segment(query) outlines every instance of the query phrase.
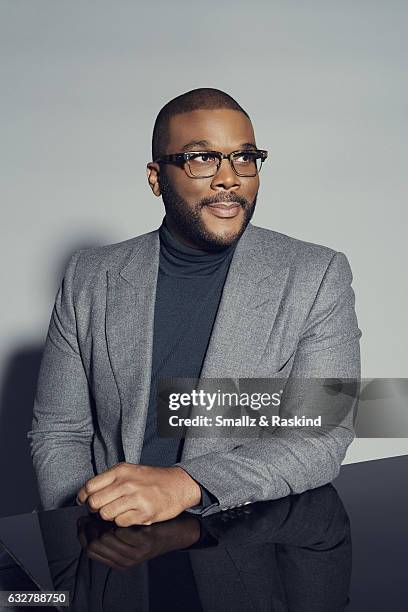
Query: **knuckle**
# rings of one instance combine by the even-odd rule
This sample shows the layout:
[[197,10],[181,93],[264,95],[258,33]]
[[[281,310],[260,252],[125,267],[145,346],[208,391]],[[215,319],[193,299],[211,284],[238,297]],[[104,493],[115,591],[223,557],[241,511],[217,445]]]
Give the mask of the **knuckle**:
[[90,481],[87,481],[85,484],[84,488],[87,495],[89,496],[92,492],[93,488],[92,489],[92,485]]
[[145,525],[149,525],[152,524],[154,517],[154,513],[153,508],[151,504],[148,504],[141,509],[140,516],[141,520],[141,524]]
[[92,495],[88,498],[88,504],[91,509],[96,510],[98,509],[98,499],[96,496]]
[[130,517],[118,516],[114,519],[115,524],[119,527],[127,527],[131,525],[132,523],[132,521],[128,518]]
[[142,516],[148,518],[152,515],[153,511],[153,506],[151,502],[147,500],[142,500],[144,501],[140,503],[140,512]]
[[117,464],[117,471],[121,473],[126,473],[128,469],[128,466],[126,462],[119,462],[121,463]]
[[122,488],[123,494],[131,494],[135,492],[136,488],[134,483],[130,480],[127,480],[122,483]]
[[122,484],[127,481],[129,474],[128,466],[125,464],[119,464],[117,467],[115,474],[115,478],[116,482]]
[[96,552],[95,551],[88,548],[87,551],[87,556],[92,559],[97,560],[98,560],[98,556]]
[[110,514],[112,513],[105,509],[102,509],[99,514],[100,514],[101,517],[106,520],[110,520],[112,515]]

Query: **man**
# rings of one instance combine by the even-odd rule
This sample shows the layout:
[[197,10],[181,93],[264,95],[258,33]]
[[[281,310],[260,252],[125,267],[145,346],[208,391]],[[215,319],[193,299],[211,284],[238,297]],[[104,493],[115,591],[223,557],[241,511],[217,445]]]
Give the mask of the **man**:
[[156,426],[156,390],[159,379],[170,376],[196,378],[341,377],[360,378],[359,330],[354,309],[351,270],[344,253],[251,225],[259,188],[259,170],[268,153],[257,147],[250,117],[231,96],[217,89],[204,88],[189,91],[166,104],[158,115],[153,132],[153,162],[147,164],[147,178],[154,194],[163,198],[166,214],[160,229],[116,244],[76,252],[71,258],[55,302],[40,371],[30,438],[42,505],[47,509],[74,503],[86,503],[91,510],[121,526],[167,520],[186,510],[204,515],[259,500],[274,499],[320,486],[334,479],[354,434],[351,416],[336,427],[322,427],[311,435],[302,429],[279,428],[266,439],[187,438],[184,442],[158,437]]

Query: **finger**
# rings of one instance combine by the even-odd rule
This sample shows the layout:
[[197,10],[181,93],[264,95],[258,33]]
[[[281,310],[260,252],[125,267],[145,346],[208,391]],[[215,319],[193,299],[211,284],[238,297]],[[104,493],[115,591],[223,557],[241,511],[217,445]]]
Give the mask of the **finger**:
[[98,511],[102,508],[112,503],[125,495],[129,492],[129,487],[128,483],[118,482],[115,481],[111,484],[96,492],[88,496],[86,503],[87,503],[91,511]]
[[[88,496],[86,492],[84,491],[79,491],[76,497],[76,501],[77,505],[81,506],[86,504],[88,499]],[[94,512],[95,511],[90,508],[88,509],[92,512]]]
[[136,510],[128,510],[117,515],[114,520],[116,524],[121,527],[128,527],[134,525],[151,525],[153,521],[152,517],[150,515],[147,519],[147,513]]
[[92,541],[98,540],[105,537],[105,534],[110,532],[113,527],[106,522],[102,521],[99,516],[95,521],[95,518],[89,515],[81,518],[77,525],[77,532],[78,538],[82,541],[88,546]]
[[76,496],[76,503],[79,505],[81,505],[85,503],[88,495],[87,494],[84,487],[82,487],[78,492]]
[[138,547],[142,545],[146,539],[148,539],[151,534],[151,530],[155,528],[156,526],[153,527],[145,525],[142,530],[141,525],[134,525],[132,528],[128,527],[119,527],[114,531],[116,538],[120,540],[124,543],[132,547]]
[[142,509],[143,503],[140,499],[140,496],[135,494],[131,495],[124,495],[107,504],[100,508],[99,513],[102,519],[112,521],[114,521],[118,515],[122,514],[128,511],[134,511],[139,514],[143,514]]
[[88,496],[96,492],[113,483],[117,476],[117,469],[120,464],[118,464],[104,472],[88,480],[82,488],[78,491],[77,498],[77,503],[82,504],[87,501]]
[[81,548],[86,549],[88,545],[88,541],[86,537],[85,530],[79,529],[81,530],[78,530],[77,536],[81,546]]
[[143,561],[146,555],[150,550],[151,546],[147,546],[144,541],[140,549],[125,543],[121,540],[117,538],[115,532],[112,531],[104,535],[99,542],[106,547],[104,554],[108,555],[110,549],[111,553],[110,558],[123,565],[132,565]]
[[133,551],[131,546],[127,545],[120,541],[112,531],[110,526],[102,521],[97,521],[89,516],[80,518],[77,523],[77,535],[82,547],[90,558],[97,560],[119,569],[123,569],[132,566],[135,561],[132,555],[126,554]]
[[[153,529],[157,526],[154,524],[152,525],[137,525],[126,527],[119,527],[114,533],[118,541],[124,543],[131,552],[126,552],[127,556],[131,556],[135,564],[139,564],[150,559],[154,556],[156,556],[155,551],[157,551],[157,543],[160,542],[160,537],[156,538],[149,529]],[[134,531],[131,543],[127,542],[126,539],[125,532],[129,532]],[[137,532],[134,532],[135,528],[137,528]]]
[[111,543],[107,545],[100,540],[98,540],[93,542],[87,549],[86,552],[88,556],[92,556],[93,558],[98,557],[109,563],[114,565],[119,568],[126,568],[130,567],[136,562],[132,559],[122,552],[120,550],[119,552],[112,548]]
[[103,563],[103,564],[113,568],[113,569],[117,569],[119,570],[123,569],[123,567],[111,561],[111,560],[97,554],[91,551],[86,551],[87,556],[91,559]]

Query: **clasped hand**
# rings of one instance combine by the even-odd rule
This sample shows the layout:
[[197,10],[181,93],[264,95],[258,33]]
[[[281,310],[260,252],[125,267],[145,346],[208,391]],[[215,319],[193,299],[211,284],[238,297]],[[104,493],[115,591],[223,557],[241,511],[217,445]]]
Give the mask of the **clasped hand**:
[[115,522],[119,527],[127,527],[133,525],[149,525],[153,523],[172,519],[188,508],[200,503],[201,493],[200,486],[181,467],[155,467],[122,462],[87,481],[77,494],[77,504],[87,504],[91,512],[98,512],[102,519]]
[[149,526],[135,526],[124,528],[113,526],[94,515],[81,516],[78,521],[78,535],[81,545],[88,557],[116,569],[125,570],[149,560],[175,550],[187,549],[198,541],[201,533],[200,522],[191,515],[186,513],[174,519]]

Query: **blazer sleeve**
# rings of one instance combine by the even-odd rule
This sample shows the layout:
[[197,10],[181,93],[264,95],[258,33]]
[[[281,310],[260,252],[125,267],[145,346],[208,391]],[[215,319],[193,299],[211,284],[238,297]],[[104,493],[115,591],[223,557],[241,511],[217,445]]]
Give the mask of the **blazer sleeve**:
[[[184,460],[177,464],[219,499],[219,506],[215,504],[198,512],[204,515],[258,501],[280,498],[290,494],[299,494],[307,490],[319,487],[333,480],[338,474],[347,449],[354,437],[353,418],[358,400],[355,396],[353,405],[341,421],[315,428],[289,427],[278,427],[266,437],[240,442],[231,450],[214,452]],[[355,295],[351,286],[352,274],[347,258],[342,252],[336,252],[331,259],[322,280],[299,340],[290,376],[304,379],[315,378],[352,379],[359,389],[360,377],[360,351],[359,340],[361,336],[355,311]],[[299,399],[298,414],[302,415],[302,405]]]
[[91,457],[91,444],[94,432],[91,406],[92,398],[77,342],[75,309],[73,297],[75,282],[75,274],[81,250],[71,257],[55,299],[39,372],[33,410],[32,430],[26,435],[30,439],[31,452],[42,508],[47,510],[75,503],[75,495],[87,480],[95,475]]

